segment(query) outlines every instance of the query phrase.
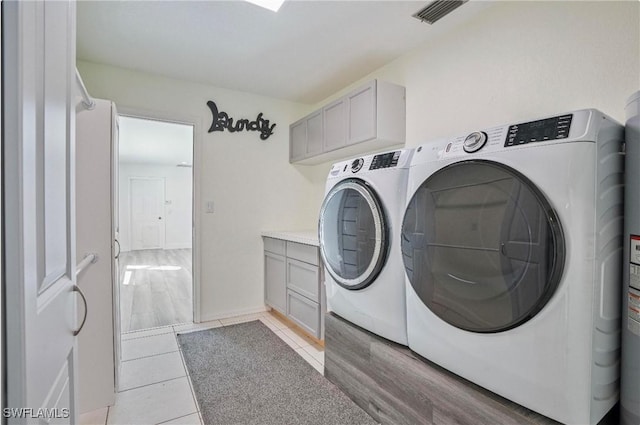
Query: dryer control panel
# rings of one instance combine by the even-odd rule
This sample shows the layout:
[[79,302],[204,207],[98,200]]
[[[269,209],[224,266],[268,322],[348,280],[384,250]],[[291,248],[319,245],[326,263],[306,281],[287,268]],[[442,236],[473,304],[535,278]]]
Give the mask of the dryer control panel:
[[375,155],[372,160],[371,164],[369,168],[371,170],[382,168],[388,168],[397,166],[400,157],[401,151],[392,152],[381,154]]
[[510,125],[508,131],[505,142],[504,147],[514,146],[529,143],[568,138],[573,116],[572,114],[567,114],[550,118],[513,125]]
[[[575,141],[593,142],[601,128],[602,119],[609,119],[604,114],[592,109],[585,109],[536,120],[487,128],[444,140],[445,145],[443,150],[431,155],[433,159],[441,160],[465,157],[466,158],[483,156],[502,151],[509,151],[517,149],[538,147],[542,145]],[[418,149],[416,157],[426,157]]]

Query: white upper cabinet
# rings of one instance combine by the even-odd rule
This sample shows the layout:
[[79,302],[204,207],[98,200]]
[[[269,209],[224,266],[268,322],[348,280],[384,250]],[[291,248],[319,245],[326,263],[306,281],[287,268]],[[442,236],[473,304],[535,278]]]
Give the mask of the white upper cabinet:
[[327,152],[346,146],[347,134],[347,101],[344,97],[331,103],[323,108],[324,123],[324,139],[323,152]]
[[291,162],[307,157],[307,123],[306,117],[294,123],[290,127],[290,160]]
[[314,112],[290,125],[290,162],[294,162],[311,156],[321,154],[323,150],[323,123],[322,110]]
[[308,156],[316,155],[322,153],[323,149],[323,122],[322,111],[317,111],[310,115],[306,118],[307,126],[307,150],[306,152]]
[[[364,153],[404,144],[406,132],[405,88],[391,83],[373,80],[296,122],[290,126],[290,162],[301,164],[315,164],[349,157]],[[321,123],[319,132],[316,126],[319,120]]]
[[376,137],[377,123],[376,106],[376,80],[350,93],[346,98],[348,108],[347,112],[348,124],[348,144],[353,144],[365,141],[370,140]]

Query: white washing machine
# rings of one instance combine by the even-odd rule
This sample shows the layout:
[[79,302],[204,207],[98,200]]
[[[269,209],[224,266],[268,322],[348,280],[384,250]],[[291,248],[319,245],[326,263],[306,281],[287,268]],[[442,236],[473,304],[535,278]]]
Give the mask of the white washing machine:
[[420,355],[489,390],[548,417],[567,424],[596,424],[619,399],[620,305],[623,204],[623,157],[620,153],[624,136],[622,127],[596,110],[581,110],[559,116],[491,128],[447,140],[442,151],[417,147],[411,165],[401,243],[407,279],[407,318],[409,347]]
[[406,149],[361,157],[333,164],[326,183],[326,195],[320,211],[319,224],[320,251],[325,267],[325,281],[328,310],[357,325],[387,339],[405,345],[407,344],[404,271],[400,251],[399,234],[404,208],[408,170],[413,151]]

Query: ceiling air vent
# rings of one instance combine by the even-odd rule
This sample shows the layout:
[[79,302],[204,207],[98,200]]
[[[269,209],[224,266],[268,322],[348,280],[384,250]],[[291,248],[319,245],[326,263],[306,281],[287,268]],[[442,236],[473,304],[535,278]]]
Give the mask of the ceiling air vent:
[[437,21],[468,1],[469,0],[437,0],[430,3],[425,7],[414,14],[412,16],[420,20],[429,24],[433,24]]

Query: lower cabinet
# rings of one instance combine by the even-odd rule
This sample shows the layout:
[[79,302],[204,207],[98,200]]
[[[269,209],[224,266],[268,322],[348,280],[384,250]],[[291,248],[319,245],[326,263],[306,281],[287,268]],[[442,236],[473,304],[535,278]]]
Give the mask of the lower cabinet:
[[264,259],[265,303],[281,313],[316,338],[323,339],[324,331],[322,313],[326,310],[318,248],[314,246],[264,237]]
[[264,255],[265,267],[265,302],[277,310],[286,315],[287,297],[286,289],[282,283],[286,278],[286,261],[284,256],[265,251]]
[[287,290],[287,316],[298,325],[313,335],[320,339],[320,305],[317,303],[291,290]]
[[317,302],[319,299],[319,269],[317,265],[307,263],[291,258],[287,257],[286,262],[286,276],[287,288],[299,294]]

